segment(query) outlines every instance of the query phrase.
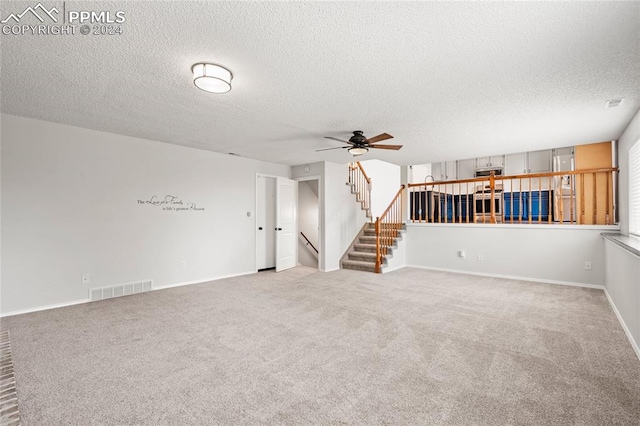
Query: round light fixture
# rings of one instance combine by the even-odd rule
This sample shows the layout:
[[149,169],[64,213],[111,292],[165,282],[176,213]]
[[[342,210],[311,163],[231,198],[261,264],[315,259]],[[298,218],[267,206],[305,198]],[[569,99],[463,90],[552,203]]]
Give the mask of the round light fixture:
[[353,147],[349,149],[348,148],[349,153],[350,153],[355,156],[363,155],[364,154],[368,152],[368,148],[364,147]]
[[224,67],[215,64],[205,63],[197,63],[192,66],[193,78],[194,84],[200,89],[212,93],[225,93],[231,90],[231,81],[233,77],[232,73]]

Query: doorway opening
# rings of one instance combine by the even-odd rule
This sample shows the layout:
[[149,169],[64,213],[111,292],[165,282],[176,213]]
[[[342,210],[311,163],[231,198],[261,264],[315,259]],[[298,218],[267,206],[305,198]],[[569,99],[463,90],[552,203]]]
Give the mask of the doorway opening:
[[320,202],[319,191],[320,181],[318,177],[310,177],[298,180],[298,265],[318,269],[320,264]]

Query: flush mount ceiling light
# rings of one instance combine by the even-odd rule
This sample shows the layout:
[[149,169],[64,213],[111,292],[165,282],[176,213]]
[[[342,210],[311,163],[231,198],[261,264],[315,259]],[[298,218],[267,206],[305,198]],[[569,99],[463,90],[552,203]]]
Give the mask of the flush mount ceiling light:
[[219,65],[208,63],[197,63],[192,66],[193,78],[194,84],[200,89],[212,93],[225,93],[231,90],[231,81],[233,77],[232,73],[225,68]]
[[368,148],[364,147],[355,147],[348,149],[349,153],[350,153],[355,156],[363,155],[364,154],[368,152]]

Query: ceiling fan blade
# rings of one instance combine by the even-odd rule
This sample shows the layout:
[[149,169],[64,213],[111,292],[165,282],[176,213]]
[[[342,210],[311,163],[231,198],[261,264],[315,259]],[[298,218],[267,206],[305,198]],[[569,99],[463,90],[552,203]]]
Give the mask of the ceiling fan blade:
[[315,152],[331,150],[336,149],[341,149],[352,148],[349,146],[345,146],[341,147],[337,147],[322,149],[316,150]]
[[404,146],[402,145],[371,145],[373,146],[369,146],[369,148],[378,149],[397,150],[401,149]]
[[380,134],[371,138],[367,139],[367,143],[371,144],[379,142],[385,140],[393,138],[393,136],[389,134],[385,133],[381,133],[383,134]]
[[324,138],[333,140],[338,141],[344,143],[352,144],[353,146],[353,143],[347,140],[343,140],[338,138],[325,136]]

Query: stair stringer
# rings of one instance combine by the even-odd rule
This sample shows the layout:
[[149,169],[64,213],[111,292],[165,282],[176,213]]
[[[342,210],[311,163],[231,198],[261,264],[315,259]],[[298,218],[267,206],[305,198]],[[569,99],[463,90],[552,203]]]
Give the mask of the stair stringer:
[[406,224],[400,231],[397,238],[395,240],[393,252],[393,256],[387,256],[387,263],[386,267],[381,268],[381,272],[385,273],[400,269],[406,266],[406,257],[407,235]]
[[360,209],[364,211],[367,218],[371,220],[373,220],[373,218],[370,206],[366,207],[366,201],[360,199],[358,192],[356,189],[356,185],[354,183],[346,182],[346,183],[350,188],[350,192],[356,196],[356,203],[357,201],[360,205]]
[[348,248],[347,249],[344,253],[340,260],[340,267],[343,268],[343,261],[347,259],[349,254],[353,249],[354,251],[354,247],[359,241],[360,237],[364,235],[365,231],[365,229],[369,226],[369,222],[365,222],[358,233],[352,241]]

